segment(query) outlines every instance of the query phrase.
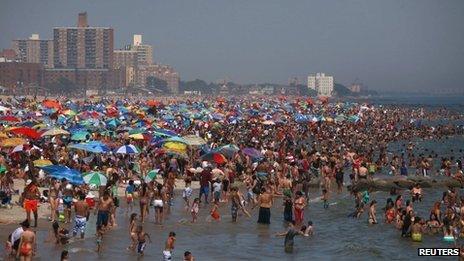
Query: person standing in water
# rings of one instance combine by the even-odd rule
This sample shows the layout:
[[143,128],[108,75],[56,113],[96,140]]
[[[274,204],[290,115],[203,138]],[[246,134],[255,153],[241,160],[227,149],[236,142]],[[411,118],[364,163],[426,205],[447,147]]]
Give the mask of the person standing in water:
[[376,213],[376,208],[375,210],[376,204],[376,200],[373,200],[370,204],[369,212],[369,216],[368,220],[369,224],[377,224]]
[[27,220],[31,223],[31,212],[33,213],[34,219],[34,227],[37,227],[38,217],[38,201],[40,198],[40,193],[37,186],[35,181],[28,179],[26,182],[26,186],[23,193],[24,202],[23,204],[26,211]]
[[261,193],[258,198],[259,212],[258,223],[263,224],[270,224],[270,220],[271,214],[270,210],[272,206],[273,202],[273,198],[272,194],[269,193],[266,188],[263,187],[261,190]]
[[75,213],[75,222],[73,230],[73,235],[75,237],[79,231],[80,232],[80,236],[82,240],[84,237],[86,227],[86,223],[89,217],[89,206],[87,202],[85,200],[85,196],[86,196],[83,192],[79,192],[79,201],[78,201],[74,203]]
[[35,233],[31,230],[29,226],[27,226],[24,231],[21,235],[21,236],[17,253],[16,252],[16,257],[21,261],[28,261],[32,260],[32,257],[35,256],[36,252],[36,240]]
[[304,209],[306,205],[306,200],[305,200],[301,191],[297,191],[296,194],[296,198],[294,202],[294,219],[297,226],[300,226],[302,223],[304,219]]
[[284,246],[285,248],[285,252],[288,253],[292,253],[293,251],[294,242],[294,238],[297,234],[298,235],[304,236],[304,233],[294,228],[296,224],[295,221],[293,221],[288,223],[288,230],[285,232],[281,233],[277,233],[276,236],[285,236]]
[[166,242],[164,251],[163,252],[163,259],[164,261],[168,261],[172,260],[172,253],[176,239],[176,233],[174,232],[170,232],[168,238]]

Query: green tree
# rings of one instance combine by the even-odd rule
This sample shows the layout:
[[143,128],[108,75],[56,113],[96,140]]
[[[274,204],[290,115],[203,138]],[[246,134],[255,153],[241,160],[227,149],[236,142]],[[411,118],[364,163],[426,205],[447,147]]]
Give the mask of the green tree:
[[166,93],[170,93],[170,89],[168,87],[167,82],[161,79],[151,76],[146,78],[146,84],[147,88],[152,90],[159,91]]

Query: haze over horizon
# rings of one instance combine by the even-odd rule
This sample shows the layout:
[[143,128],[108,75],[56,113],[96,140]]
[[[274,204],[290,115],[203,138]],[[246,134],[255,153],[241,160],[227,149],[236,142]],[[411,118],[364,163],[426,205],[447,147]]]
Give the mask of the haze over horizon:
[[121,48],[132,41],[132,34],[142,34],[144,43],[154,45],[154,62],[171,65],[179,72],[182,80],[200,79],[214,81],[225,78],[238,83],[252,83],[265,82],[286,83],[290,77],[296,76],[305,84],[308,73],[323,72],[333,75],[336,82],[348,85],[357,78],[372,89],[384,91],[406,91],[429,90],[440,88],[462,90],[464,86],[462,78],[464,74],[464,1],[408,0],[381,1],[367,0],[345,1],[283,1],[271,0],[235,1],[213,0],[184,1],[176,0],[164,1],[142,0],[59,1],[55,0],[28,1],[23,0],[2,0],[0,15],[0,48],[10,48],[12,39],[27,38],[33,33],[39,33],[41,38],[52,38],[52,28],[59,26],[75,26],[78,12],[87,11],[90,26],[109,26],[115,29],[115,49]]

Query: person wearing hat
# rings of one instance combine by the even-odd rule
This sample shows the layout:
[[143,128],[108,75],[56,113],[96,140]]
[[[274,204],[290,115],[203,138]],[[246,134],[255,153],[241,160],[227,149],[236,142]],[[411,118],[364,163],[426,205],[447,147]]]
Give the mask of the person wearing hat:
[[27,220],[28,220],[30,224],[31,219],[31,212],[33,213],[34,217],[34,227],[37,227],[38,217],[38,203],[41,195],[39,190],[35,182],[30,179],[29,178],[26,182],[26,186],[22,195],[23,199],[24,199],[23,204],[23,206],[26,211]]

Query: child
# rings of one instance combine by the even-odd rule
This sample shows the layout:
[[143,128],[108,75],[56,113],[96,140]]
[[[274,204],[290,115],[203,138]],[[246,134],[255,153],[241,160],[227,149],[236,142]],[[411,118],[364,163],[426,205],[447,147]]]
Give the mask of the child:
[[127,186],[125,190],[125,194],[127,205],[126,213],[130,212],[129,211],[129,209],[131,213],[133,209],[133,194],[135,189],[134,182],[133,180],[130,180],[128,185]]
[[144,251],[146,244],[146,239],[147,237],[150,243],[152,242],[150,236],[143,230],[143,226],[139,225],[137,229],[137,253],[142,256],[144,255]]
[[216,221],[219,221],[220,219],[220,215],[218,211],[218,201],[214,201],[213,206],[210,213],[212,218]]
[[328,201],[329,197],[328,192],[326,189],[323,189],[322,192],[322,197],[321,197],[323,201],[323,205],[324,209],[327,209],[329,206]]
[[221,194],[222,188],[222,182],[217,178],[213,184],[213,192],[214,200],[215,202],[219,202]]
[[60,222],[64,222],[65,220],[64,210],[64,206],[63,199],[59,199],[58,202],[57,210],[58,212],[58,218]]
[[56,241],[56,244],[59,244],[64,245],[68,243],[69,239],[69,232],[68,230],[64,228],[60,228],[58,221],[54,221],[52,225]]
[[199,198],[195,198],[192,204],[191,211],[192,219],[192,223],[195,223],[196,222],[199,210],[199,206],[200,200]]
[[63,250],[61,254],[61,261],[68,261],[69,259],[69,255],[67,250]]
[[190,198],[192,194],[191,182],[190,178],[186,178],[185,181],[185,187],[183,191],[182,196],[185,202],[185,208],[188,212],[188,209],[190,205]]
[[312,221],[308,221],[308,224],[304,232],[304,236],[308,236],[313,235],[314,231],[313,233],[313,223]]
[[96,236],[97,251],[99,254],[102,248],[103,232],[102,225],[98,225],[97,227]]

